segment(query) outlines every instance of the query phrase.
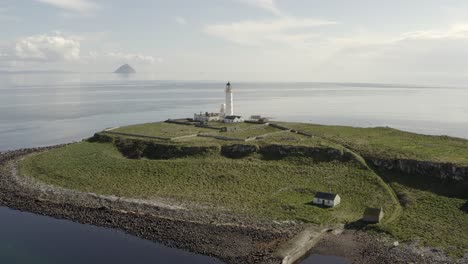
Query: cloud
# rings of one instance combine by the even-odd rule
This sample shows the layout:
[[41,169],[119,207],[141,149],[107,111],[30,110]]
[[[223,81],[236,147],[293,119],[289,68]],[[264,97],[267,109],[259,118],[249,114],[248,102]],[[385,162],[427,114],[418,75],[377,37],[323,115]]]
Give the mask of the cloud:
[[32,69],[36,68],[43,69],[47,68],[74,69],[90,71],[95,70],[99,71],[119,64],[128,63],[144,68],[150,68],[164,61],[161,57],[154,56],[141,53],[130,53],[122,51],[83,51],[83,46],[94,49],[92,35],[86,36],[73,36],[56,32],[52,34],[45,34],[23,37],[13,41],[5,42],[0,42],[0,68],[15,69]]
[[146,63],[151,64],[160,63],[164,60],[163,59],[159,57],[150,56],[148,55],[144,55],[140,53],[133,53],[113,52],[108,52],[103,54],[104,57],[107,57],[107,59],[111,59],[116,60],[123,62],[127,62]]
[[331,41],[337,49],[335,53],[329,55],[327,59],[316,68],[322,73],[327,73],[326,78],[332,78],[339,69],[341,75],[349,79],[358,78],[368,81],[382,81],[391,82],[396,81],[413,83],[417,82],[424,83],[438,82],[448,83],[457,81],[457,79],[467,75],[468,69],[468,24],[461,23],[441,28],[406,32],[395,36],[383,36],[368,34],[361,36],[352,36]]
[[176,22],[181,25],[186,25],[187,23],[186,19],[180,16],[176,16],[175,19]]
[[[222,24],[208,25],[202,30],[206,33],[238,44],[255,46],[268,45],[274,43],[280,43],[290,45],[305,45],[307,41],[316,37],[316,34],[310,32],[310,28],[328,25],[333,25],[338,23],[332,21],[311,19],[307,18],[285,17],[280,17],[269,20],[245,21]],[[306,30],[304,33],[297,33],[302,30]]]
[[281,13],[274,0],[240,0],[240,1],[255,7],[263,9],[277,15],[280,15]]
[[416,31],[404,33],[398,40],[417,39],[459,39],[468,38],[468,24],[461,23],[459,24],[455,24],[445,29],[427,30]]
[[97,4],[94,3],[89,0],[34,0],[36,1],[56,7],[65,10],[84,13],[93,10],[97,8]]
[[79,60],[80,56],[80,42],[76,39],[57,34],[55,35],[35,35],[19,39],[16,43],[14,49],[14,58],[17,60],[46,61],[68,61]]
[[143,65],[141,64],[151,65],[164,62],[162,58],[149,55],[146,55],[139,53],[111,52],[99,52],[93,51],[82,57],[83,62],[88,63],[120,63],[118,64],[127,63],[132,63]]

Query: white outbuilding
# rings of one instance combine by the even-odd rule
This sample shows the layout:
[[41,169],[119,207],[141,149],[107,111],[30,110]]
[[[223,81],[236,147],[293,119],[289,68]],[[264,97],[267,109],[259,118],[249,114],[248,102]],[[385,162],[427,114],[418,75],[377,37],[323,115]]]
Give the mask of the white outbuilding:
[[313,200],[313,204],[326,206],[329,207],[334,207],[340,204],[341,200],[340,196],[338,194],[322,192],[317,192]]
[[241,116],[231,115],[229,116],[225,116],[223,120],[224,123],[237,123],[244,122],[243,118]]

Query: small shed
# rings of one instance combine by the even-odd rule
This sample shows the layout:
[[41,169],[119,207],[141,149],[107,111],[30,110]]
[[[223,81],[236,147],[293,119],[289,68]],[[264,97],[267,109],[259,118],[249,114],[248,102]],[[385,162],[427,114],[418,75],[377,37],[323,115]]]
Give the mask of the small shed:
[[313,202],[313,204],[321,205],[329,207],[334,207],[338,205],[341,201],[341,199],[339,195],[338,194],[322,192],[317,192],[314,197]]
[[364,212],[363,220],[364,222],[373,223],[380,223],[382,219],[384,216],[383,208],[382,207],[378,208],[367,207]]

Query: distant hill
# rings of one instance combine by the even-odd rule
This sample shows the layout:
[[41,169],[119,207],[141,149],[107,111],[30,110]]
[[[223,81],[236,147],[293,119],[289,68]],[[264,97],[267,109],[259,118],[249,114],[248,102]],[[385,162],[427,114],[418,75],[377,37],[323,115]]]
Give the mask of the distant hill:
[[125,64],[121,66],[116,70],[115,69],[114,73],[123,74],[129,74],[136,73],[136,72],[130,65],[126,64]]

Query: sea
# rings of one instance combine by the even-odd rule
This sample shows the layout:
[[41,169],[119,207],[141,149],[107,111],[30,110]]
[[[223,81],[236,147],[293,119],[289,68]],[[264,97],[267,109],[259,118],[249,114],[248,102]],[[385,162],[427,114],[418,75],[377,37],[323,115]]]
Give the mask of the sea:
[[[314,82],[245,82],[233,80],[213,81],[188,81],[158,80],[157,76],[146,74],[122,75],[103,73],[0,73],[0,151],[52,145],[82,140],[105,128],[141,123],[161,121],[171,118],[190,117],[199,112],[217,112],[223,102],[225,83],[231,81],[234,93],[234,112],[247,118],[251,115],[261,115],[275,120],[364,127],[387,126],[403,130],[432,135],[448,135],[468,139],[468,87],[447,87],[427,85]],[[0,263],[183,263],[220,263],[217,259],[170,248],[113,230],[70,222],[13,210],[3,207],[0,211]],[[329,256],[311,256],[303,263],[322,263],[337,264],[348,263],[343,259]]]

